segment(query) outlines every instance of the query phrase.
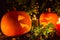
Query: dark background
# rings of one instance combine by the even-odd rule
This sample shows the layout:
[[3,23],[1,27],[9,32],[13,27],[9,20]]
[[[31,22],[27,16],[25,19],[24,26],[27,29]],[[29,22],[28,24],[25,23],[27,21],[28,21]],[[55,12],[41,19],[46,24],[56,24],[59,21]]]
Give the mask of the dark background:
[[[27,5],[29,8],[31,5],[31,1],[34,1],[32,0],[26,0],[28,1],[24,4],[21,3],[22,5],[19,5],[18,6],[18,2],[15,0],[10,0],[10,2],[8,2],[5,0],[0,0],[0,23],[3,16],[7,11],[9,9],[11,11],[13,11],[13,7],[14,7],[18,10],[16,11],[24,10],[24,7],[22,10],[22,6],[23,5]],[[37,0],[34,2],[38,2],[38,6],[39,6],[38,10],[39,14],[37,14],[37,17],[38,15],[39,17],[42,12],[46,12],[46,8],[50,8],[49,7],[53,9],[51,10],[56,12],[55,9],[60,7],[60,0]],[[55,37],[55,40],[60,40],[60,37]],[[22,38],[24,37],[22,36],[21,36]],[[15,6],[15,4],[16,4],[16,5]],[[43,6],[43,4],[44,4],[44,5]],[[3,37],[2,36],[2,38],[3,38]],[[7,38],[7,40],[8,40],[8,39]],[[53,38],[53,40],[54,40],[54,39]]]
[[[10,9],[11,12],[14,4],[16,4],[16,6],[15,7],[17,8],[17,10],[21,10],[21,5],[18,5],[18,2],[14,0],[10,0],[11,3],[8,2],[8,4],[6,0],[0,0],[0,21],[2,17],[7,12],[7,9]],[[58,2],[60,2],[59,0],[36,0],[36,2],[38,2],[39,8],[38,10],[39,10],[39,12],[41,15],[42,11],[45,11],[45,8],[51,7],[53,9],[55,6],[59,6],[60,4],[59,5],[57,5]],[[28,2],[25,5],[27,5],[30,6],[32,0],[28,0]],[[45,4],[44,6],[43,4]],[[17,7],[17,6],[19,6]],[[14,2],[14,3],[13,3]],[[55,5],[56,4],[56,5]],[[43,5],[43,6],[42,6]],[[54,6],[54,7],[53,6]],[[39,14],[38,15],[39,15]]]

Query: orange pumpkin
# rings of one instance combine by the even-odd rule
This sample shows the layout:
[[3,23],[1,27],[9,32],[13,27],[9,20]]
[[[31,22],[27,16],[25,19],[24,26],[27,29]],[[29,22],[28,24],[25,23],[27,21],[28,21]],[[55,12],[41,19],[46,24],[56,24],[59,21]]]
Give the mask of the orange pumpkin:
[[58,20],[58,15],[57,17],[56,13],[48,12],[44,12],[46,13],[42,13],[40,16],[39,20],[40,24],[46,25],[50,23],[54,23],[52,24],[56,25],[56,23]]
[[48,8],[47,11],[49,11],[41,14],[39,19],[40,23],[40,24],[47,25],[50,23],[54,24],[55,26],[56,24],[56,23],[58,20],[58,15],[57,17],[56,13],[51,12],[51,8]]
[[1,24],[1,29],[2,33],[6,35],[7,36],[16,36],[24,34],[30,31],[31,27],[31,21],[29,16],[26,12],[22,11],[12,11],[7,13],[2,17]]

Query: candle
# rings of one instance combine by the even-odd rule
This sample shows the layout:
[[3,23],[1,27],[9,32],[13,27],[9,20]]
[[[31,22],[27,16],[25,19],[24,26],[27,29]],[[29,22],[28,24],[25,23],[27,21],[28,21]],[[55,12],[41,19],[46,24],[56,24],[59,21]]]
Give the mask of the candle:
[[56,25],[56,33],[59,37],[60,35],[60,19],[59,17]]
[[33,21],[35,26],[37,27],[38,25],[38,19],[34,20]]
[[37,20],[36,15],[33,15],[32,21],[33,21],[34,26],[38,26],[38,18]]

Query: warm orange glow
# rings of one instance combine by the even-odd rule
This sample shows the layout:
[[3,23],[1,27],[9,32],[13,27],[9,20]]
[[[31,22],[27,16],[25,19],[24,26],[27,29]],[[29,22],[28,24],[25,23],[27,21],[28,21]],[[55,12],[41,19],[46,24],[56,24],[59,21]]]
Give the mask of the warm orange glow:
[[23,27],[22,28],[26,27],[27,29],[29,26],[29,25],[21,23],[19,24]]
[[24,16],[18,15],[18,21],[25,19],[25,17]]
[[60,24],[60,18],[58,18],[57,24]]
[[49,12],[45,12],[47,13],[42,13],[40,16],[40,20],[39,18],[40,24],[47,25],[50,23],[53,23],[55,26],[57,21],[58,21],[58,17],[55,13]]
[[9,12],[5,14],[2,18],[1,23],[1,30],[3,33],[4,34],[7,36],[16,36],[24,34],[30,31],[31,27],[31,20],[29,16],[26,12],[22,11],[11,11],[13,12]]
[[59,17],[57,22],[56,25],[56,32],[57,36],[60,36],[60,17]]

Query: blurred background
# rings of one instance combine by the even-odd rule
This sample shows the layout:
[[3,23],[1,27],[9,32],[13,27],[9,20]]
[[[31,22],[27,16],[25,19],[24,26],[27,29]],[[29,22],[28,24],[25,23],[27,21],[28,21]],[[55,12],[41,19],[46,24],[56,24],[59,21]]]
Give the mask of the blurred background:
[[[19,10],[29,11],[29,12],[32,11],[33,12],[34,11],[34,13],[33,14],[37,14],[38,15],[38,14],[41,14],[41,12],[43,12],[46,11],[46,8],[49,8],[49,7],[52,8],[52,11],[54,11],[54,12],[58,12],[60,8],[59,4],[60,5],[60,0],[0,0],[0,20],[2,16],[3,16],[6,12],[14,10],[14,8],[16,8],[16,10],[20,11]],[[32,10],[34,10],[32,11]],[[30,14],[32,14],[30,13]]]
[[[25,11],[28,12],[29,15],[31,16],[32,19],[33,15],[36,15],[37,18],[38,20],[42,12],[47,12],[47,8],[51,8],[52,9],[52,12],[55,12],[59,16],[60,15],[60,0],[0,0],[0,22],[1,22],[1,20],[4,14],[5,14],[6,12],[15,11],[16,10],[16,11]],[[21,36],[18,36],[18,37],[7,37],[7,36],[3,35],[3,33],[2,32],[0,32],[0,40],[34,40],[35,39],[35,40],[40,40],[39,38],[42,36],[39,36],[35,38],[30,38],[34,36],[31,36],[31,31],[28,33]],[[54,35],[54,37],[46,39],[45,40],[60,40],[60,38],[55,35]],[[28,35],[29,37],[25,36]],[[42,38],[41,40],[43,40]],[[38,29],[37,29],[38,30]],[[0,30],[1,31],[1,30]],[[30,36],[31,36],[31,37]]]

